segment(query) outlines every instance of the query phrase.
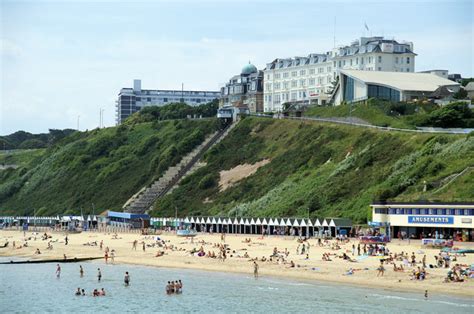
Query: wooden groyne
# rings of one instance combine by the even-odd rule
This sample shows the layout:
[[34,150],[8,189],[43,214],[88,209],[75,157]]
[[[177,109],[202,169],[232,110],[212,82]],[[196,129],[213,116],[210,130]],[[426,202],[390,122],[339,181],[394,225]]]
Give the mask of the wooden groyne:
[[12,260],[8,262],[0,262],[0,264],[29,264],[50,263],[73,263],[87,261],[101,259],[104,257],[82,257],[84,258],[80,258],[54,259],[38,260],[34,260],[14,261]]

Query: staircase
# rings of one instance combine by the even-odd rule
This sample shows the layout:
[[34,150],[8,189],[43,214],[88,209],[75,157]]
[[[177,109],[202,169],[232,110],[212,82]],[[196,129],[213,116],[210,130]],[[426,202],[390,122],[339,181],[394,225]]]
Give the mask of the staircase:
[[143,188],[126,202],[123,207],[124,212],[135,213],[144,213],[151,209],[155,201],[160,197],[165,195],[177,186],[183,177],[193,172],[204,165],[204,163],[197,163],[203,154],[213,146],[223,140],[235,126],[238,122],[234,122],[221,131],[217,131],[206,138],[203,142],[184,157],[183,157],[179,163],[167,169],[167,171],[156,181],[149,186]]
[[447,187],[450,184],[460,177],[469,172],[473,170],[474,170],[474,167],[472,166],[468,166],[462,171],[458,173],[452,174],[454,175],[449,176],[440,182],[440,184],[437,189],[432,192],[432,194],[436,193]]

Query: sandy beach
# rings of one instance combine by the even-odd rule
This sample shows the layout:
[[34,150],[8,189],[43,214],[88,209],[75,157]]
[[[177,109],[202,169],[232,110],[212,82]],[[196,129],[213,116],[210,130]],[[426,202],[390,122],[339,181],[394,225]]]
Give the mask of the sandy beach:
[[[65,254],[67,258],[94,257],[104,256],[105,247],[115,251],[114,263],[109,259],[108,264],[131,264],[161,267],[186,268],[213,271],[242,273],[253,275],[253,258],[258,258],[259,276],[276,276],[294,278],[299,280],[324,281],[382,289],[423,293],[426,289],[431,293],[448,294],[469,297],[474,297],[474,279],[461,282],[444,283],[448,268],[427,268],[427,277],[424,281],[410,280],[413,267],[406,267],[403,272],[394,272],[392,263],[384,265],[386,270],[383,276],[377,276],[377,269],[380,264],[380,257],[359,257],[356,251],[352,256],[352,244],[357,247],[358,241],[353,239],[348,243],[340,245],[341,249],[332,249],[331,245],[335,240],[324,246],[319,246],[316,238],[308,240],[310,250],[303,255],[296,254],[299,243],[296,238],[271,236],[263,238],[256,236],[227,234],[223,243],[220,234],[200,234],[192,240],[178,237],[172,233],[164,233],[158,236],[165,241],[166,247],[148,247],[156,243],[156,236],[145,236],[130,233],[108,234],[96,232],[85,232],[77,234],[68,234],[68,245],[65,245],[65,232],[46,232],[53,237],[45,241],[41,239],[42,231],[37,234],[30,231],[26,232],[26,238],[23,231],[0,230],[0,245],[8,241],[8,247],[0,249],[0,257],[15,257],[31,259],[61,259]],[[418,263],[416,267],[421,266],[422,257],[426,254],[426,265],[435,264],[435,256],[439,253],[438,249],[421,248],[420,240],[411,241],[394,239],[388,246],[391,253],[407,252],[410,256],[414,252]],[[198,250],[202,247],[205,252],[213,251],[217,255],[220,250],[214,244],[225,244],[230,247],[225,262],[216,258],[200,257],[189,252],[194,249]],[[275,247],[280,252],[289,251],[286,264],[268,260]],[[463,256],[457,256],[457,261],[452,262],[451,266],[456,264],[467,265],[474,264],[474,254],[467,254]],[[474,249],[474,243],[466,243],[456,242],[455,247]],[[332,261],[322,261],[322,253],[329,253]],[[338,257],[344,253],[356,261],[351,262]],[[26,239],[28,247],[12,248],[15,240],[15,246],[23,246]],[[350,268],[354,269],[354,275],[345,275]],[[46,248],[52,239],[52,251]],[[156,257],[158,251],[164,252],[164,256]],[[138,242],[136,249],[132,249],[134,240]],[[291,260],[296,264],[294,268],[290,267]],[[56,266],[52,265],[50,270],[54,272]],[[42,254],[34,254],[38,248]],[[85,245],[94,242],[98,245]],[[101,250],[100,241],[104,242]],[[264,256],[267,261],[260,261]],[[250,243],[244,240],[250,238]],[[145,241],[145,250],[142,249]]]

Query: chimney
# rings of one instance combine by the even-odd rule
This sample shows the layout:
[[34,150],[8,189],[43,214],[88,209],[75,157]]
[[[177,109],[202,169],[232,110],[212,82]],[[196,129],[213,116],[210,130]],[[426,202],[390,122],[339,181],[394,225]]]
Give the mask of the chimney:
[[135,79],[133,83],[133,88],[134,92],[140,93],[141,91],[141,80],[137,79]]

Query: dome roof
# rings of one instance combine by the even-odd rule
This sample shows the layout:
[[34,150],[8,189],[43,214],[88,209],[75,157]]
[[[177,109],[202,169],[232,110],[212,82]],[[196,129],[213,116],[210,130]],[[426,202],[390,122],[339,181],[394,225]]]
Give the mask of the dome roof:
[[241,74],[243,75],[247,75],[258,72],[257,68],[252,64],[250,62],[242,68]]

